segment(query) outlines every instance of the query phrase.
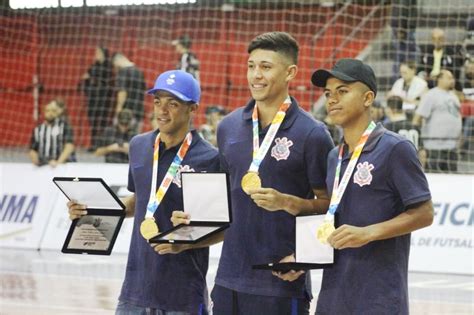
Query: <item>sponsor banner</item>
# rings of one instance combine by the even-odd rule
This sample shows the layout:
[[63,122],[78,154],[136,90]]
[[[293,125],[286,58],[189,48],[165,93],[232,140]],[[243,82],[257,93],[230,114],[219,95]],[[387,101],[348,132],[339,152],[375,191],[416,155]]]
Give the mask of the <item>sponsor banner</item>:
[[48,166],[41,167],[37,167],[31,164],[21,163],[2,163],[0,166],[0,247],[5,248],[23,248],[38,249],[55,201],[59,192],[54,186],[52,179],[54,175],[61,176],[66,173],[67,165],[61,165],[54,169]]
[[[126,188],[128,176],[128,164],[110,164],[72,163],[55,168],[47,167],[37,167],[24,163],[0,163],[0,248],[20,248],[60,250],[61,249],[71,222],[68,217],[65,197],[53,183],[51,178],[58,176],[102,177],[120,198],[130,194]],[[409,270],[416,271],[446,273],[474,274],[473,239],[474,209],[474,176],[464,175],[427,174],[428,179],[433,198],[435,217],[432,226],[413,232]],[[119,236],[114,246],[113,253],[128,253],[133,223],[133,219],[129,218],[124,220]],[[220,255],[221,243],[211,247],[210,256],[217,259]]]
[[[108,164],[71,163],[67,165],[67,171],[64,176],[71,177],[99,177],[103,179],[120,198],[125,197],[131,193],[127,190],[128,172],[128,164]],[[66,204],[68,200],[56,187],[54,187],[59,193],[54,203],[53,211],[43,239],[40,248],[51,250],[61,250],[71,223],[69,218]],[[129,248],[133,223],[133,218],[124,219],[124,221],[113,249],[113,253],[127,253]]]
[[413,271],[470,274],[474,274],[474,239],[473,235],[474,213],[474,177],[469,175],[459,175],[427,174],[432,195],[435,214],[433,224],[429,227],[413,232],[411,240],[411,248],[409,269]]

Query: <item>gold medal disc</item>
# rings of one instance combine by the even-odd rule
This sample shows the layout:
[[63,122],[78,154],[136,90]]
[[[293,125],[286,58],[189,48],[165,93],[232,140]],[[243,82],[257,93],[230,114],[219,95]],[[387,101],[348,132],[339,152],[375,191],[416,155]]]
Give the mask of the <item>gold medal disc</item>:
[[242,189],[243,189],[245,193],[250,194],[248,190],[261,188],[261,180],[257,173],[255,172],[247,172],[242,178],[241,183]]
[[327,221],[326,220],[323,224],[318,227],[317,234],[317,239],[323,244],[327,244],[328,242],[327,240],[330,235],[335,231],[335,226],[334,228],[333,222]]
[[147,240],[151,239],[152,238],[157,235],[159,231],[158,226],[154,219],[155,218],[145,218],[147,219],[143,220],[140,226],[140,232],[143,237]]

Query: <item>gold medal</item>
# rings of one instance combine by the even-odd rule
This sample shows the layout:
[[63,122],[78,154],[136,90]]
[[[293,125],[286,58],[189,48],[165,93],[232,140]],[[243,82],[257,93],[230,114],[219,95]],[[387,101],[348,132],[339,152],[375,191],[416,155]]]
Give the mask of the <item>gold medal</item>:
[[154,218],[145,218],[147,219],[143,220],[140,226],[140,232],[143,237],[147,240],[151,239],[152,238],[157,235],[158,235],[159,231],[158,226],[155,221]]
[[318,227],[317,234],[317,239],[323,244],[327,244],[328,242],[327,240],[330,235],[335,231],[335,226],[334,228],[333,222],[329,221],[325,221],[323,224]]
[[241,183],[242,189],[243,189],[245,193],[250,194],[248,190],[261,188],[261,180],[257,173],[255,172],[247,172],[242,178]]

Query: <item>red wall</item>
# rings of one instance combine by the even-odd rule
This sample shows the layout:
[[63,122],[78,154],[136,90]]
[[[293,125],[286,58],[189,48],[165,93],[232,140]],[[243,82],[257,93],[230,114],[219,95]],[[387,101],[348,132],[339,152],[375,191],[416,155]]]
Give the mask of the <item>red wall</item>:
[[[34,105],[33,92],[33,76],[37,75],[41,86],[39,101],[40,108],[51,98],[60,96],[66,100],[70,119],[73,125],[77,144],[87,146],[89,141],[89,131],[84,97],[77,89],[78,81],[93,60],[95,46],[100,43],[113,51],[121,51],[144,71],[148,87],[152,85],[159,72],[174,68],[178,57],[169,42],[183,34],[189,34],[193,40],[193,50],[201,60],[201,82],[203,93],[202,102],[196,124],[204,122],[203,113],[207,105],[221,104],[230,110],[245,104],[249,97],[246,85],[246,50],[248,42],[259,33],[276,30],[290,32],[300,43],[299,73],[297,79],[291,84],[292,93],[307,110],[320,93],[310,85],[310,75],[315,68],[328,65],[328,57],[369,11],[371,7],[353,6],[314,43],[311,38],[334,14],[334,9],[308,6],[289,9],[237,9],[231,12],[210,8],[170,10],[159,10],[145,7],[118,11],[116,16],[96,13],[40,12],[0,17],[0,109],[0,145],[7,146],[24,145],[28,143],[31,130],[37,122],[33,118]],[[357,55],[385,22],[385,11],[380,13],[338,54],[337,58]],[[151,112],[151,98],[146,99],[146,111]]]

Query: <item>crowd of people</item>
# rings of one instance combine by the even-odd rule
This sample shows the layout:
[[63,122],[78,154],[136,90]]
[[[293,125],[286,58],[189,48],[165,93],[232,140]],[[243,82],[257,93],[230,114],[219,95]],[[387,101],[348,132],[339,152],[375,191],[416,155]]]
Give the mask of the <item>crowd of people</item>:
[[[454,173],[458,171],[458,162],[464,159],[468,161],[470,152],[474,150],[474,103],[473,88],[474,68],[473,47],[474,19],[468,21],[466,37],[462,45],[447,45],[445,39],[445,31],[439,28],[434,28],[431,33],[431,44],[421,47],[416,44],[414,37],[414,28],[410,18],[404,19],[397,18],[396,23],[392,23],[394,51],[393,60],[395,65],[392,86],[381,100],[376,100],[372,108],[372,119],[381,123],[388,129],[398,133],[411,140],[415,146],[425,171],[434,172]],[[334,137],[335,142],[339,141],[341,133],[330,120],[325,119]],[[403,1],[403,8],[410,8],[411,0]],[[395,15],[409,17],[417,12],[411,11],[410,14]]]
[[[127,217],[135,217],[125,277],[116,311],[116,315],[135,314],[174,315],[215,314],[252,314],[267,315],[308,314],[312,294],[310,273],[300,270],[282,272],[252,269],[252,265],[263,262],[295,262],[295,217],[300,215],[337,213],[339,220],[326,222],[334,228],[327,236],[327,241],[339,254],[332,268],[324,270],[316,314],[363,314],[408,313],[408,288],[407,281],[410,233],[431,224],[433,217],[433,207],[427,181],[418,158],[415,146],[408,140],[373,121],[371,109],[378,91],[374,72],[369,66],[356,59],[341,59],[330,69],[319,69],[313,73],[311,83],[324,90],[328,115],[334,124],[342,128],[344,137],[339,146],[335,147],[326,126],[301,108],[288,87],[298,72],[298,43],[289,33],[269,32],[257,36],[248,44],[247,77],[251,98],[248,103],[225,116],[218,125],[216,134],[217,148],[205,141],[190,125],[200,103],[201,92],[199,83],[192,75],[181,70],[172,70],[161,73],[149,93],[153,98],[157,129],[137,135],[130,141],[128,189],[133,194],[122,199]],[[191,218],[183,209],[180,175],[183,171],[207,172],[224,171],[229,174],[233,221],[229,228],[201,242],[190,244],[153,244],[148,241],[153,235],[177,225],[190,223]],[[206,281],[210,245],[224,242],[215,281],[209,300]],[[87,206],[71,200],[68,204],[70,219],[75,220],[87,214]],[[207,113],[211,120],[214,113],[223,114],[221,108],[212,108]],[[400,98],[396,108],[402,108]]]
[[[474,147],[474,109],[474,58],[472,52],[472,37],[474,21],[468,21],[468,29],[465,42],[460,46],[445,45],[445,31],[439,28],[432,29],[431,44],[420,48],[415,44],[412,19],[408,18],[404,20],[399,19],[392,23],[394,34],[394,65],[398,68],[394,70],[393,86],[374,102],[371,111],[374,120],[382,123],[389,129],[403,135],[411,140],[419,151],[419,157],[426,172],[456,172],[458,161],[469,158],[469,152]],[[121,53],[115,53],[112,57],[107,48],[98,46],[96,50],[94,62],[83,76],[79,86],[87,98],[87,111],[90,129],[90,143],[89,151],[104,157],[106,162],[124,163],[128,162],[128,143],[131,138],[142,131],[145,114],[144,109],[144,93],[146,86],[143,73],[131,60]],[[54,160],[60,163],[75,161],[72,125],[67,123],[64,128],[56,128],[49,137],[59,137],[53,143],[62,142],[46,154],[44,147],[39,147],[37,142],[49,142],[38,137],[46,137],[47,133],[42,134],[35,131],[35,142],[31,142],[31,151],[38,154],[38,158],[31,154],[33,163],[42,165]],[[184,35],[171,42],[179,56],[176,68],[189,73],[199,82],[200,78],[199,58],[191,50],[192,42],[189,36]],[[217,146],[216,132],[218,124],[228,111],[220,105],[210,104],[206,109],[206,122],[196,128],[204,139]],[[329,116],[322,119],[327,125],[335,143],[339,142],[343,132],[332,123]],[[152,128],[156,128],[156,118],[152,114],[151,123]],[[67,148],[65,155],[61,157],[62,148]]]
[[[338,254],[333,266],[324,270],[315,314],[409,314],[409,300],[407,279],[411,232],[432,224],[434,212],[425,172],[457,172],[460,149],[470,148],[474,130],[472,112],[463,119],[463,104],[474,102],[474,59],[467,54],[461,55],[444,44],[444,31],[438,28],[432,30],[432,45],[421,51],[414,41],[413,28],[394,28],[398,48],[405,52],[396,55],[396,73],[391,90],[381,93],[372,67],[356,59],[339,59],[331,69],[313,71],[310,83],[323,91],[326,116],[321,122],[301,108],[291,93],[290,85],[298,73],[299,43],[287,32],[271,32],[258,35],[248,44],[247,77],[250,101],[230,113],[218,103],[205,108],[206,123],[193,129],[192,123],[201,101],[199,60],[191,50],[191,38],[183,36],[172,42],[180,56],[176,69],[159,73],[152,89],[147,91],[143,72],[121,52],[110,57],[107,48],[97,47],[94,63],[83,76],[80,85],[86,96],[91,138],[90,151],[111,163],[129,163],[128,190],[133,194],[122,199],[127,217],[134,217],[134,222],[125,277],[116,310],[117,315],[140,314],[170,315],[287,314],[307,314],[313,297],[310,273],[298,269],[286,273],[252,269],[252,265],[264,262],[295,262],[295,216],[328,213],[334,216],[327,242]],[[224,171],[229,174],[233,222],[228,229],[196,244],[152,244],[143,228],[144,224],[165,232],[178,224],[189,224],[192,218],[183,209],[180,175],[183,171],[206,172]],[[53,99],[44,106],[44,121],[33,130],[29,155],[35,165],[55,165],[76,161],[73,132],[62,99]],[[206,281],[209,259],[209,245],[224,242],[214,285],[209,295]],[[152,131],[143,131],[145,97],[153,97]],[[72,200],[67,204],[71,221],[87,215],[87,206]]]

